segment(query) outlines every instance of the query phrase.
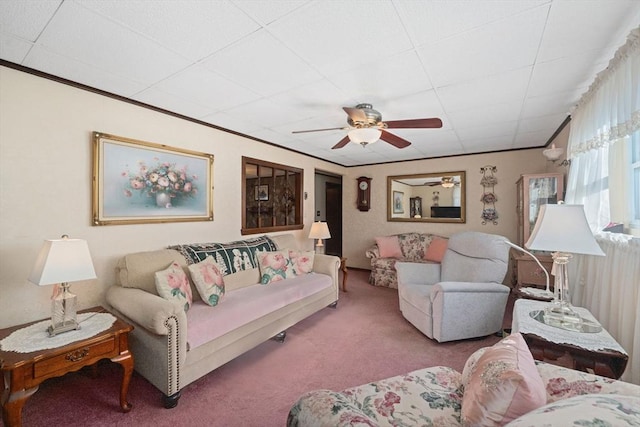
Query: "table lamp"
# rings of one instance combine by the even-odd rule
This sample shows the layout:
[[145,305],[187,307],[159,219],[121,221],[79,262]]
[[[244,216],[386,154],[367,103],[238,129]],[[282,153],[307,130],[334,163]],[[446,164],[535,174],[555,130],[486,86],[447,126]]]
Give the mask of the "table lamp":
[[318,239],[315,247],[316,252],[321,252],[324,250],[323,239],[331,238],[327,223],[319,221],[312,224],[309,236],[310,239]]
[[86,240],[72,239],[65,235],[61,239],[51,240],[45,240],[28,280],[33,283],[42,286],[60,283],[60,287],[55,287],[52,297],[52,314],[51,325],[48,329],[49,337],[68,331],[80,329],[76,316],[77,312],[77,297],[69,291],[69,282],[94,279],[96,276]]
[[552,251],[553,264],[553,272],[555,276],[554,294],[555,298],[551,304],[545,311],[545,315],[553,325],[567,329],[580,330],[582,321],[580,315],[573,309],[570,302],[567,264],[573,253],[578,254],[605,256],[605,254],[598,245],[588,224],[583,205],[549,204],[541,205],[540,212],[533,230],[525,245],[529,250]]

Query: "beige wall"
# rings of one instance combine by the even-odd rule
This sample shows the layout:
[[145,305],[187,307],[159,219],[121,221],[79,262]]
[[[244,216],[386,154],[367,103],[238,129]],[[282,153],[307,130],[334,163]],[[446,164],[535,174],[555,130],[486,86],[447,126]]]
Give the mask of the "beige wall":
[[[542,149],[531,149],[518,151],[406,162],[382,165],[348,168],[343,183],[343,212],[345,236],[343,256],[348,258],[348,267],[370,268],[369,260],[364,255],[366,249],[374,243],[374,237],[412,231],[427,232],[447,236],[457,232],[471,230],[504,235],[512,241],[516,240],[517,221],[515,213],[516,203],[516,181],[522,173],[545,173],[546,161],[541,154]],[[387,199],[387,176],[420,173],[437,173],[462,170],[466,172],[466,223],[462,224],[399,222],[388,222],[386,213]],[[499,217],[497,225],[490,224],[482,225],[480,216],[483,206],[480,200],[483,190],[480,181],[481,177],[480,168],[487,165],[496,165],[498,183],[495,188],[497,198],[496,207]],[[356,179],[360,176],[372,177],[371,209],[367,212],[360,212],[356,207]],[[430,206],[430,197],[423,200],[423,210]]]
[[[304,169],[304,190],[310,194],[304,202],[304,230],[296,233],[301,244],[310,249],[313,243],[306,238],[314,216],[314,169],[318,168],[338,174],[344,173],[344,168],[217,130],[0,66],[0,328],[49,316],[52,286],[39,287],[26,280],[44,239],[58,238],[63,234],[88,240],[98,280],[73,284],[71,289],[78,294],[82,308],[102,304],[105,290],[114,280],[114,267],[118,258],[128,252],[151,250],[175,243],[214,241],[223,242],[240,238],[241,206],[239,200],[242,154]],[[107,226],[91,227],[91,131],[97,131],[214,154],[214,222],[205,222]]]
[[[431,232],[447,236],[461,230],[476,230],[502,234],[515,240],[515,182],[520,174],[544,172],[548,166],[539,149],[362,167],[346,168],[278,148],[7,68],[0,66],[0,328],[49,316],[51,287],[39,287],[26,281],[43,240],[58,237],[64,233],[88,240],[98,279],[71,285],[83,308],[104,303],[104,291],[113,283],[115,262],[125,253],[156,249],[175,243],[214,241],[222,242],[242,238],[240,231],[241,206],[239,200],[242,155],[304,168],[304,190],[310,195],[304,202],[304,230],[296,233],[300,244],[312,248],[307,236],[314,217],[314,171],[319,169],[343,176],[343,253],[350,267],[369,268],[364,253],[377,236],[414,230]],[[203,222],[91,227],[91,131],[97,131],[214,154],[214,222]],[[465,170],[467,174],[467,220],[465,224],[425,224],[386,222],[386,176],[391,175]],[[497,166],[498,225],[481,225],[480,168],[488,164]],[[356,207],[356,178],[362,175],[372,177],[372,210],[361,213]],[[423,209],[430,204],[425,199]]]

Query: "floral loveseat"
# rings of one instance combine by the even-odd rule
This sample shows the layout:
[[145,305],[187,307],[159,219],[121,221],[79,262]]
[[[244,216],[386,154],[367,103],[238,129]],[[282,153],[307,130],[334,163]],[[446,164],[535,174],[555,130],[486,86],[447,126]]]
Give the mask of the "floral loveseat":
[[[529,353],[527,362],[534,372],[528,374],[533,385],[523,386],[523,375],[515,374],[509,361],[491,358],[487,350],[503,344],[509,337],[495,346],[478,350],[468,359],[462,373],[448,367],[439,366],[422,369],[338,392],[327,390],[312,391],[303,395],[290,410],[287,422],[288,427],[337,426],[395,426],[532,426],[605,426],[640,425],[640,386],[540,362],[534,362]],[[519,336],[521,346],[525,342],[519,334],[513,334]]]
[[396,261],[429,263],[440,261],[445,252],[447,239],[434,234],[411,232],[376,238],[376,243],[366,250],[365,256],[371,260],[371,270],[369,283],[375,286],[381,286],[393,288],[398,288],[395,266]]

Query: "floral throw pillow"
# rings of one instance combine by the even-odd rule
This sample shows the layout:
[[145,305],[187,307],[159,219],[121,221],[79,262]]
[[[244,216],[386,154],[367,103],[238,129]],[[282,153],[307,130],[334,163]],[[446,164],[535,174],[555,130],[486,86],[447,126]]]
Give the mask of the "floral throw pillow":
[[307,251],[289,250],[288,252],[292,265],[294,276],[303,275],[312,272],[315,252],[313,251]]
[[155,273],[155,284],[159,295],[167,300],[179,302],[183,306],[185,311],[188,311],[192,303],[192,297],[191,288],[187,276],[181,266],[178,263],[174,262],[166,269]]
[[274,282],[295,277],[290,259],[287,251],[268,251],[264,252],[259,252],[257,255],[261,279],[261,284],[265,285]]
[[533,410],[538,408],[546,403],[546,392],[545,387],[532,356],[524,339],[518,332],[509,336],[483,352],[469,369],[468,382],[464,389],[461,411],[463,426],[501,426]]
[[210,306],[215,306],[219,303],[225,292],[225,287],[222,275],[218,265],[215,261],[212,256],[208,256],[205,260],[188,266],[191,277],[203,301]]

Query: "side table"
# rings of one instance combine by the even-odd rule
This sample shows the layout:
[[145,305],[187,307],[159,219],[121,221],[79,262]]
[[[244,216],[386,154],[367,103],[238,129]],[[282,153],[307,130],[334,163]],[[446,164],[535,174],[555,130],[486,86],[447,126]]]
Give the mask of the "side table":
[[346,264],[347,258],[345,257],[341,257],[340,260],[341,260],[340,269],[343,273],[342,288],[343,292],[347,292],[346,284],[347,282],[347,273],[348,275]]
[[[530,313],[538,310],[542,310],[550,303],[532,300],[518,299],[514,303],[512,326],[512,333],[520,332],[527,343],[535,360],[548,360],[552,363],[567,353],[573,362],[573,369],[594,373],[598,375],[618,379],[623,375],[629,357],[626,352],[604,328],[600,332],[592,333],[569,331],[542,323],[532,318]],[[573,307],[583,318],[598,323],[592,314],[585,308]]]
[[[60,347],[24,353],[0,350],[0,371],[2,375],[2,420],[7,427],[18,427],[22,425],[22,409],[28,398],[36,392],[40,384],[47,379],[62,376],[67,373],[77,371],[83,367],[93,365],[102,359],[108,358],[123,367],[123,375],[120,392],[120,405],[123,412],[129,412],[132,406],[127,400],[128,389],[133,370],[134,361],[128,346],[128,334],[134,327],[115,316],[116,320],[110,328],[88,338],[79,340]],[[0,330],[0,341],[14,332],[38,322],[33,322]],[[81,312],[108,312],[102,307],[94,307]]]

